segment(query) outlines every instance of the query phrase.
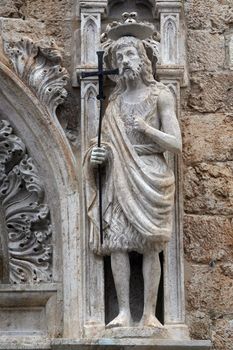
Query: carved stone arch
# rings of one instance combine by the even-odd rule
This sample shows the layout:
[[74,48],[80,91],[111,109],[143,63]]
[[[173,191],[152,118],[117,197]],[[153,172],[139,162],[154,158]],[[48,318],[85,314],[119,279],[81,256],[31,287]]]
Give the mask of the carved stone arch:
[[86,120],[87,126],[86,124],[86,129],[87,137],[89,141],[95,137],[97,133],[98,117],[99,112],[97,102],[96,104],[97,87],[95,84],[89,84],[84,91],[85,97],[86,95],[85,102],[85,109],[90,112],[88,112],[88,119]]
[[[98,39],[99,39],[97,31],[98,23],[97,25],[98,20],[96,16],[94,15],[85,15],[84,13],[83,17],[84,15],[85,22],[83,26],[83,36],[82,41],[84,49],[83,53],[82,62],[82,63],[95,65],[96,61],[96,51],[95,49],[98,44]],[[89,46],[88,43],[92,43]]]
[[176,20],[177,19],[173,16],[166,16],[163,28],[163,30],[165,34],[164,46],[163,51],[164,49],[164,56],[165,62],[169,63],[170,64],[177,64],[178,62],[178,42],[177,38],[178,34],[178,30]]
[[[79,335],[78,318],[78,305],[79,296],[78,292],[79,264],[77,252],[78,246],[78,214],[79,203],[76,164],[71,148],[59,123],[47,110],[24,83],[6,66],[0,62],[0,119],[7,120],[13,129],[19,140],[23,140],[28,153],[38,170],[38,175],[43,181],[45,195],[50,211],[53,234],[51,243],[54,247],[53,262],[53,280],[47,285],[35,286],[32,292],[29,285],[25,288],[35,303],[44,303],[45,309],[49,299],[64,300],[63,309],[63,321],[64,327],[63,332],[64,336]],[[45,317],[48,323],[47,328],[53,336],[62,330],[61,324],[55,325],[48,313],[57,312],[58,306],[50,307]],[[17,297],[10,297],[11,293],[17,294],[17,289],[8,286],[10,302]],[[0,297],[6,298],[6,285],[2,290],[0,285]],[[41,299],[44,290],[45,296],[42,302]],[[75,282],[76,288],[70,286]],[[38,298],[37,302],[32,298]],[[6,246],[6,242],[1,243]],[[72,280],[68,277],[72,275]]]

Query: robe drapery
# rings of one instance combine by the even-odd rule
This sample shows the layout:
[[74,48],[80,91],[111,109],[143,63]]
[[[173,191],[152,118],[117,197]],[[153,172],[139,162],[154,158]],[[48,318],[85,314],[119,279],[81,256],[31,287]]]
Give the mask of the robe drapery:
[[[141,253],[149,249],[162,250],[163,244],[169,241],[172,229],[172,212],[175,186],[173,172],[168,168],[163,154],[153,142],[144,136],[145,141],[140,144],[133,144],[128,135],[123,116],[124,106],[120,95],[114,100],[109,102],[103,121],[103,144],[107,148],[108,158],[103,168],[103,213],[104,243],[100,248],[99,225],[99,207],[95,171],[90,163],[90,155],[92,147],[87,151],[84,161],[84,167],[86,182],[86,195],[87,209],[91,224],[90,245],[92,250],[101,254],[110,254],[114,251],[137,251]],[[152,86],[146,103],[150,105],[150,109],[143,118],[150,125],[153,116],[157,118],[157,97],[162,88],[160,83]]]

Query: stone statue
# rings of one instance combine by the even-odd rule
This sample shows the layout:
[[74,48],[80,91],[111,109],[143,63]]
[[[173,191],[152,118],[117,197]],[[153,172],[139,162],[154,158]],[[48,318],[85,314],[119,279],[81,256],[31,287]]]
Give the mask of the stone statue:
[[[119,315],[106,327],[128,327],[132,325],[129,300],[130,267],[128,252],[135,251],[143,255],[144,301],[144,311],[139,327],[163,327],[155,316],[155,310],[159,283],[161,274],[160,267],[159,254],[170,239],[172,226],[172,214],[175,184],[173,172],[168,168],[163,152],[168,151],[180,154],[182,148],[180,128],[176,116],[174,99],[168,88],[153,78],[152,63],[148,57],[145,43],[142,39],[148,34],[150,26],[146,24],[137,23],[135,19],[128,19],[122,24],[114,25],[108,33],[110,40],[106,46],[105,59],[110,68],[119,68],[119,75],[117,79],[115,88],[110,97],[103,121],[102,148],[92,144],[85,157],[87,186],[87,199],[88,213],[92,226],[90,241],[91,248],[94,252],[105,255],[111,255],[111,266],[118,299]],[[97,164],[101,164],[104,178],[103,195],[103,207],[104,241],[101,247],[99,238],[98,205],[95,172]]]

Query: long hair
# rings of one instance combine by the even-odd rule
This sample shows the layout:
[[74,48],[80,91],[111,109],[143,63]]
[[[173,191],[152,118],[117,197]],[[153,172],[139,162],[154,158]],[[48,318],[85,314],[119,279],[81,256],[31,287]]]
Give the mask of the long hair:
[[[117,66],[116,61],[116,51],[124,47],[132,46],[136,48],[140,58],[142,62],[141,72],[140,74],[143,81],[145,85],[150,86],[148,85],[157,84],[153,76],[152,68],[152,64],[147,55],[146,50],[141,40],[131,36],[126,36],[119,39],[111,46],[109,54],[110,54],[110,60],[112,68]],[[116,85],[110,97],[110,100],[114,100],[122,93],[126,90],[126,85],[124,77],[118,77],[117,82],[116,80]]]

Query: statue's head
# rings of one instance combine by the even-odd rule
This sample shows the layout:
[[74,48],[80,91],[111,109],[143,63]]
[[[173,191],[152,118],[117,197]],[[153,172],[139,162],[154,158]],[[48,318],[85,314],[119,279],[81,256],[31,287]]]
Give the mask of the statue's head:
[[101,35],[102,43],[102,47],[105,51],[104,58],[106,66],[109,69],[119,68],[119,75],[110,75],[109,78],[116,82],[116,86],[111,98],[113,99],[125,90],[127,80],[141,79],[145,85],[156,84],[152,73],[155,72],[155,66],[159,56],[159,44],[156,31],[153,24],[146,22],[139,22],[137,19],[137,13],[133,12],[131,13],[123,13],[122,16],[123,21],[121,22],[114,21],[106,27],[106,31]]
[[142,79],[146,85],[154,84],[155,82],[152,71],[152,66],[151,62],[148,57],[144,46],[141,40],[132,36],[125,36],[118,39],[111,48],[111,66],[115,68],[119,68],[119,73],[116,92],[124,89],[125,83],[127,80]]
[[126,36],[127,37],[122,37],[116,41],[112,49],[112,54],[113,66],[118,67],[119,71],[120,78],[132,80],[137,79],[141,75],[145,68],[152,74],[151,64],[146,54],[146,52],[141,40],[134,37]]

